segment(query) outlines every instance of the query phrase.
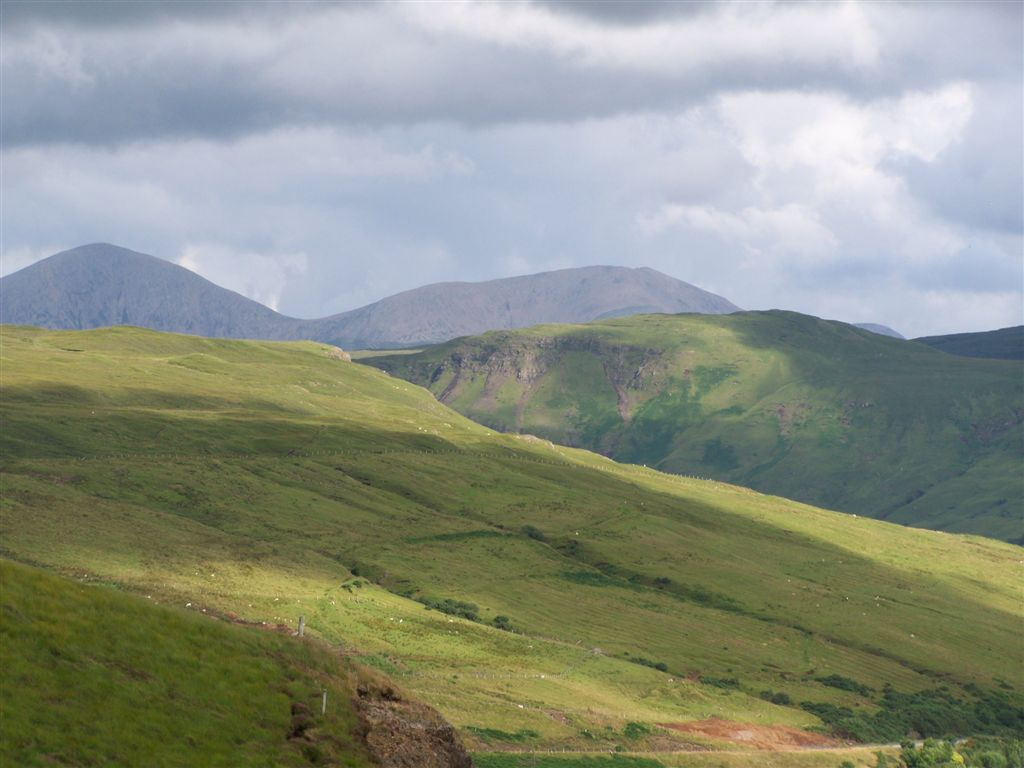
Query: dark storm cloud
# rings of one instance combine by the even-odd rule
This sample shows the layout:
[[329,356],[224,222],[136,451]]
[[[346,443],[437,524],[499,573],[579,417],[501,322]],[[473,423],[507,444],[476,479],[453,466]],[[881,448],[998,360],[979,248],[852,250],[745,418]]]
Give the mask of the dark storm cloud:
[[[1006,71],[1006,57],[1018,50],[998,15],[964,7],[936,20],[915,7],[900,9],[898,26],[872,9],[848,5],[782,5],[775,15],[765,5],[664,3],[433,4],[233,3],[14,3],[5,4],[2,86],[6,97],[0,121],[6,146],[62,141],[101,144],[166,137],[236,136],[280,125],[357,124],[372,126],[437,121],[482,125],[527,121],[570,121],[637,111],[674,111],[724,90],[797,88],[847,91],[862,98],[935,83],[939,78],[984,70]],[[734,31],[739,43],[721,48],[712,38]],[[975,45],[979,34],[992,38],[982,50]],[[933,42],[945,35],[940,53]],[[466,8],[465,20],[451,9]]]
[[614,24],[640,24],[708,12],[714,8],[715,3],[711,0],[691,0],[685,3],[678,0],[545,0],[539,4],[560,12],[564,12],[581,17]]

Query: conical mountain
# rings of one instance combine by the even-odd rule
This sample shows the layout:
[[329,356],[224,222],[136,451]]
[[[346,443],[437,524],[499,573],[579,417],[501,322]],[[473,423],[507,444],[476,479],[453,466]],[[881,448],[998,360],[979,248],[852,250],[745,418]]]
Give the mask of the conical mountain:
[[5,277],[0,282],[0,318],[2,322],[72,330],[119,325],[128,325],[212,337],[288,339],[297,322],[237,293],[221,287],[187,269],[164,260],[106,243],[96,243],[61,252]]

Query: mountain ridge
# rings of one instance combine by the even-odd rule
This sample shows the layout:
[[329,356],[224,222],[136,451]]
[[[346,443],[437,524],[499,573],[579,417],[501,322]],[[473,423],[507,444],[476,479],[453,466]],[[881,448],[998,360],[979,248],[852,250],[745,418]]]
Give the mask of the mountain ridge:
[[495,329],[522,327],[543,322],[580,322],[641,311],[727,313],[740,309],[728,300],[651,269],[601,266],[566,269],[474,283],[462,282],[436,283],[405,291],[358,308],[321,318],[307,319],[292,318],[218,285],[183,267],[158,258],[105,243],[93,243],[56,254],[0,279],[0,320],[5,323],[73,330],[119,325],[130,325],[217,338],[246,338],[272,340],[312,339],[350,348],[417,346]]

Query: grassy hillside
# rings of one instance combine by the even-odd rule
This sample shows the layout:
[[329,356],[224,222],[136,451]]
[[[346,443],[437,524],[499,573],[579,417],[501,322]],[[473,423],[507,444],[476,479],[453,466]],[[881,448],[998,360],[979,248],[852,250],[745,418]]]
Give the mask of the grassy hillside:
[[[240,628],[109,589],[91,587],[0,559],[0,666],[3,683],[0,687],[0,764],[17,766],[88,765],[119,766],[307,766],[318,761],[340,766],[372,765],[359,740],[345,666],[317,646],[279,635]],[[310,708],[311,726],[301,739],[288,737],[293,728],[292,708],[296,703]],[[328,712],[320,715],[321,691],[328,690]]]
[[246,621],[291,624],[306,615],[309,631],[395,677],[406,689],[437,706],[476,748],[665,749],[708,742],[706,738],[657,726],[709,718],[800,727],[830,725],[870,740],[880,722],[891,731],[1019,729],[1017,701],[1022,692],[1020,549],[1001,542],[915,530],[824,511],[734,487],[615,464],[600,456],[524,437],[496,434],[437,403],[430,393],[368,367],[342,361],[324,345],[220,341],[130,329],[66,332],[0,328],[3,380],[1,547],[5,556],[197,610],[233,612]]
[[971,357],[1016,360],[1024,360],[1024,326],[1016,326],[985,332],[968,333],[916,338],[915,341],[949,354]]
[[501,430],[530,433],[558,442],[599,451],[613,458],[683,474],[711,477],[829,508],[931,529],[976,533],[1018,542],[1024,541],[1024,479],[1024,370],[1019,363],[959,358],[841,324],[790,312],[744,312],[727,316],[655,315],[597,322],[584,326],[546,326],[461,339],[410,355],[373,357],[364,361],[431,389],[440,400],[475,420]]

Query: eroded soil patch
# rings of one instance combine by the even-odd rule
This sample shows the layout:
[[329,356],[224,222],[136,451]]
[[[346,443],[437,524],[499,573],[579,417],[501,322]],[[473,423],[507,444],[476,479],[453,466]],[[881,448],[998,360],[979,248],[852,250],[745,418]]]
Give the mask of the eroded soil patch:
[[845,745],[841,741],[823,734],[813,733],[786,726],[771,726],[736,722],[718,718],[711,718],[703,720],[680,723],[660,723],[659,726],[679,732],[696,734],[710,739],[729,742],[766,751],[839,747]]

